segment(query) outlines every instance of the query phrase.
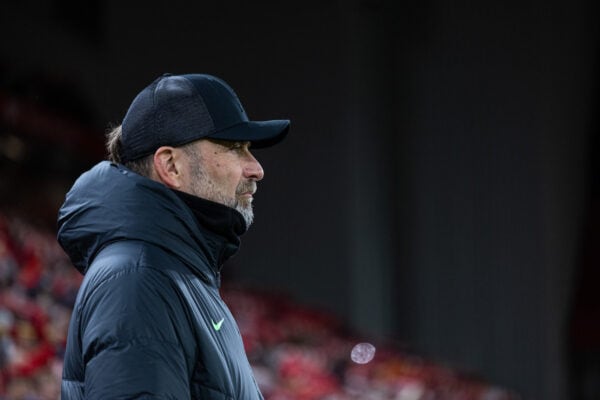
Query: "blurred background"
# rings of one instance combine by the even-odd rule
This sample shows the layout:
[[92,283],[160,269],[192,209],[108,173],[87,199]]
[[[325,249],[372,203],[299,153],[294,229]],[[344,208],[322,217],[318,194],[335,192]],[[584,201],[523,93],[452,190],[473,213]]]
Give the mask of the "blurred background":
[[162,73],[209,73],[223,78],[235,89],[251,119],[292,119],[292,132],[279,147],[254,152],[266,171],[255,200],[256,223],[243,238],[242,248],[224,269],[226,284],[285,295],[298,304],[339,318],[356,334],[476,376],[531,400],[600,399],[600,221],[599,126],[600,96],[598,7],[591,0],[482,2],[429,0],[417,2],[373,0],[278,2],[247,2],[72,0],[4,0],[0,6],[0,210],[12,235],[16,217],[22,241],[41,231],[53,234],[57,210],[74,179],[104,157],[103,136],[109,127],[120,123],[134,95]]

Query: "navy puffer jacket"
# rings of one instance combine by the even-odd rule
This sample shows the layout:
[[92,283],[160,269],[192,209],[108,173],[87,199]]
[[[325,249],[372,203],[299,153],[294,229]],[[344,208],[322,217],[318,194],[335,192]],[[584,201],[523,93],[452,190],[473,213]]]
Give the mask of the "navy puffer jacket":
[[196,198],[191,209],[185,195],[177,194],[162,184],[140,176],[119,165],[102,162],[78,178],[59,213],[59,241],[78,270],[85,275],[76,301],[69,328],[62,381],[62,399],[216,399],[262,399],[246,355],[237,325],[219,293],[221,263],[236,252],[246,225],[237,210]]

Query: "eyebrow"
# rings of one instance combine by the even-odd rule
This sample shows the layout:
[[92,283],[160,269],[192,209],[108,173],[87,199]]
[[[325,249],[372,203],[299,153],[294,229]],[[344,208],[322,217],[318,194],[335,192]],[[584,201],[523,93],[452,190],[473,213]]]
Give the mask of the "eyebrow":
[[249,148],[250,148],[252,144],[250,141],[238,140],[230,140],[216,139],[208,138],[208,140],[214,143],[221,145],[225,147],[231,147],[236,144],[240,144]]

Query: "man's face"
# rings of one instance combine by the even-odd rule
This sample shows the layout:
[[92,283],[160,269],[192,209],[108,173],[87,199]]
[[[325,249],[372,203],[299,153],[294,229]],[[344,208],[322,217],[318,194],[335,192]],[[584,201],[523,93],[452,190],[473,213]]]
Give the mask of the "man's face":
[[249,150],[249,142],[238,142],[210,140],[199,140],[187,146],[185,152],[188,159],[188,173],[183,185],[182,190],[193,195],[225,205],[238,210],[244,217],[247,227],[253,222],[253,211],[252,206],[253,196],[257,187],[256,183],[263,178],[264,172],[261,166]]

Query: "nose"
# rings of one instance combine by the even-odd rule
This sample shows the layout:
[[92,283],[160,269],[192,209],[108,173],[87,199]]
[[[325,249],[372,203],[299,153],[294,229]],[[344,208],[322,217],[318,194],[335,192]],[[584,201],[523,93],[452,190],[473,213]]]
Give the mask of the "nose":
[[255,157],[249,152],[247,154],[247,160],[244,166],[244,178],[251,179],[255,181],[259,181],[263,179],[264,175],[264,171],[261,165]]

